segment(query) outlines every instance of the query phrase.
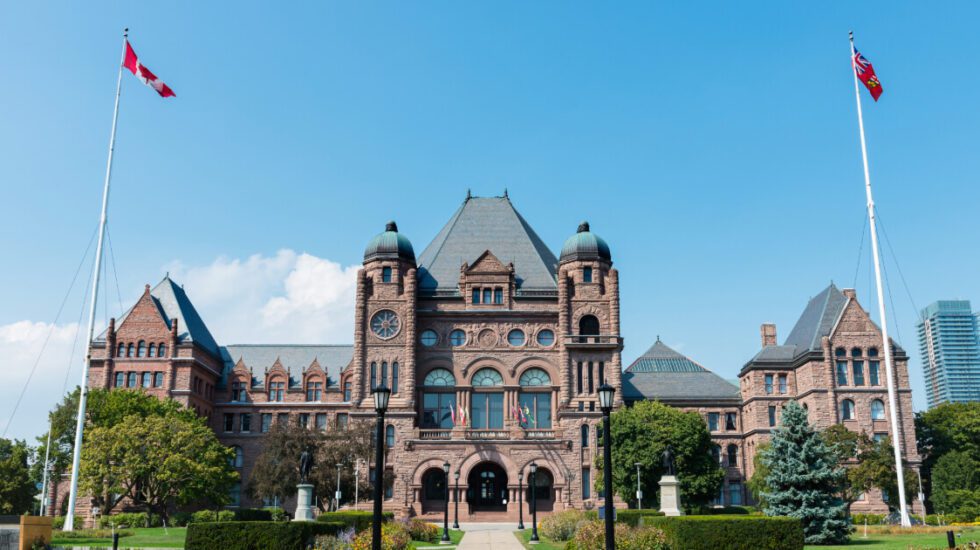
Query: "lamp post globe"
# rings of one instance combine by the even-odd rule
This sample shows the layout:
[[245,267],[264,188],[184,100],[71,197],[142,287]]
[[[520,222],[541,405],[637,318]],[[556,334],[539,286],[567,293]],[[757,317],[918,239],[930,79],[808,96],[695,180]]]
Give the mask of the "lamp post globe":
[[373,492],[372,545],[372,550],[381,550],[382,546],[381,528],[382,520],[382,494],[384,453],[383,455],[384,418],[388,406],[391,390],[382,385],[377,387],[372,391],[374,399],[377,418],[375,445],[375,476]]
[[445,507],[444,508],[444,529],[441,541],[446,542],[450,541],[448,530],[448,519],[449,497],[449,485],[448,480],[449,478],[450,464],[446,461],[443,466],[445,487],[444,496]]
[[536,514],[536,473],[538,467],[536,463],[532,462],[529,467],[531,475],[529,481],[529,490],[531,494],[532,529],[532,534],[530,538],[530,542],[538,542],[539,540],[537,529]]
[[614,525],[614,517],[615,513],[613,502],[611,455],[611,429],[610,416],[613,405],[613,400],[615,392],[615,388],[608,384],[602,384],[598,389],[600,405],[603,416],[603,438],[604,442],[603,457],[604,501],[605,536],[605,550],[615,550]]
[[454,473],[455,486],[454,493],[454,502],[455,508],[453,529],[458,529],[460,528],[458,520],[459,496],[459,485],[460,471],[456,470]]
[[523,501],[525,497],[523,490],[523,481],[524,475],[523,471],[518,473],[519,487],[518,495],[519,511],[519,517],[518,530],[522,530],[526,528],[523,523]]

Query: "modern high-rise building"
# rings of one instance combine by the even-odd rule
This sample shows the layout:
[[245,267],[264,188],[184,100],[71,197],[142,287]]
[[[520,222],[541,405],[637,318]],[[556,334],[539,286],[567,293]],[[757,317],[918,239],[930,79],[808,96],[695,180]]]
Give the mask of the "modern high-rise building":
[[972,312],[970,302],[966,300],[939,300],[922,310],[918,329],[927,393],[928,407],[932,408],[944,402],[980,401],[980,333],[977,314]]

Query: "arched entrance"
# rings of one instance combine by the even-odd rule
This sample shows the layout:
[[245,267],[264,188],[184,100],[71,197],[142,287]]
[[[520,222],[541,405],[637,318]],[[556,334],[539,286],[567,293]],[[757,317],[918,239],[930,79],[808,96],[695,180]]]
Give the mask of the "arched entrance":
[[498,464],[491,462],[483,462],[474,467],[468,476],[467,499],[472,511],[506,511],[507,487],[508,479],[505,470]]
[[535,475],[534,486],[530,486],[530,479],[528,480],[529,484],[525,491],[526,502],[530,503],[532,499],[532,490],[536,498],[536,505],[539,512],[547,512],[553,510],[554,500],[554,477],[547,468],[539,467]]
[[422,495],[423,513],[433,511],[444,511],[446,504],[446,475],[442,468],[431,468],[424,473],[422,477]]

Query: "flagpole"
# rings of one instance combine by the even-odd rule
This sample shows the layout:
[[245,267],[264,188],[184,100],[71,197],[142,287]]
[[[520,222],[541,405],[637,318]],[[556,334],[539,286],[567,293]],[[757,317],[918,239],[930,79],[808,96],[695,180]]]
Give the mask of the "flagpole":
[[79,406],[77,414],[68,508],[64,525],[64,531],[72,531],[74,527],[74,515],[76,504],[80,463],[80,457],[83,435],[87,395],[88,373],[91,362],[91,354],[94,331],[99,281],[100,277],[110,184],[121,89],[122,70],[125,57],[128,29],[124,29],[121,57],[118,70],[117,85],[104,186],[95,264],[92,277],[92,290],[88,323],[87,351],[79,394]]
[[856,50],[853,39],[853,32],[850,32],[851,61],[856,99],[867,203],[872,245],[879,312],[885,359],[886,380],[888,393],[890,418],[899,497],[899,505],[902,527],[911,527],[906,504],[906,499],[902,461],[902,441],[898,423],[897,402],[895,387],[896,380],[893,372],[892,353],[888,331],[883,292],[875,213],[870,179],[862,109],[855,60]]

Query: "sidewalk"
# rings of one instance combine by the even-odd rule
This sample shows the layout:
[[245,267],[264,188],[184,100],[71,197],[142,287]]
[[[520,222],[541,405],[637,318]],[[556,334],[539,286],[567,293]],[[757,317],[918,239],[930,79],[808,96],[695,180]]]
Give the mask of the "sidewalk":
[[457,547],[457,550],[523,550],[523,546],[515,537],[512,532],[513,527],[508,524],[490,524],[485,527],[472,524],[466,532],[461,542]]

